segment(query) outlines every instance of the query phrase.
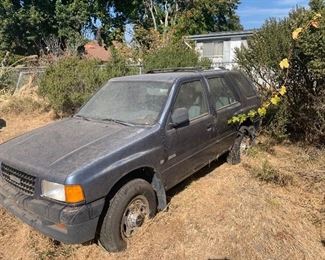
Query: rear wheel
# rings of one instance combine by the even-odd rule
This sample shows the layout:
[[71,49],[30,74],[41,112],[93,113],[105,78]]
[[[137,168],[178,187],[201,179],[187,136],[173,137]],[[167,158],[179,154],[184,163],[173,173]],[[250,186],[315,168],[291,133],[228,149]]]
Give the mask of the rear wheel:
[[239,134],[234,143],[228,155],[227,160],[228,163],[233,165],[238,164],[240,163],[241,159],[247,152],[250,147],[254,145],[255,141],[255,129],[254,125],[249,127],[244,127],[239,130]]
[[117,251],[121,251],[127,247],[127,240],[135,233],[138,228],[140,228],[147,219],[152,217],[156,214],[157,205],[155,193],[150,184],[146,181],[142,179],[134,179],[123,186],[115,195],[111,200],[109,207],[104,218],[100,233],[99,242],[105,249],[112,252]]

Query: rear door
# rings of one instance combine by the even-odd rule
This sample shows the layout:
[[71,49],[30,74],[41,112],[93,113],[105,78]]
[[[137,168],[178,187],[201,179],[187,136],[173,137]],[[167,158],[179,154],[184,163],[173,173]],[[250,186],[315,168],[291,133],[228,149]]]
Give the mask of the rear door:
[[228,124],[228,120],[234,115],[238,113],[241,109],[242,105],[238,94],[232,87],[232,86],[223,75],[218,75],[216,76],[211,76],[207,77],[207,83],[208,81],[211,102],[216,114],[216,129],[217,141],[216,150],[217,154],[221,154],[227,150],[231,147],[236,137],[236,126],[232,124]]
[[178,87],[178,92],[174,101],[170,115],[177,108],[185,107],[188,111],[190,121],[188,125],[177,128],[167,126],[166,133],[166,144],[168,155],[164,164],[165,170],[163,171],[166,181],[166,186],[169,188],[173,186],[194,172],[206,165],[213,156],[210,146],[212,142],[213,133],[214,117],[210,112],[207,95],[207,89],[201,76],[197,78],[181,82]]

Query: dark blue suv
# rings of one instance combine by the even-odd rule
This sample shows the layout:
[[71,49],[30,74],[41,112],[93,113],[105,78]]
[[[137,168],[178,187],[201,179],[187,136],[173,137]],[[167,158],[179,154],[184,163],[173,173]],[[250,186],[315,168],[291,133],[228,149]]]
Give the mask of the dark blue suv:
[[166,191],[223,154],[228,153],[228,163],[238,163],[240,159],[240,151],[246,148],[255,136],[255,122],[248,121],[240,125],[228,125],[227,120],[236,114],[246,112],[259,106],[260,102],[252,83],[242,73],[220,69],[211,71],[182,71],[162,73],[152,72],[148,74],[110,79],[73,117],[56,122],[13,139],[0,145],[0,204],[28,224],[54,239],[67,243],[81,243],[95,239],[109,251],[118,251],[126,248],[128,238],[143,224],[146,219],[154,216],[157,211],[166,207]]

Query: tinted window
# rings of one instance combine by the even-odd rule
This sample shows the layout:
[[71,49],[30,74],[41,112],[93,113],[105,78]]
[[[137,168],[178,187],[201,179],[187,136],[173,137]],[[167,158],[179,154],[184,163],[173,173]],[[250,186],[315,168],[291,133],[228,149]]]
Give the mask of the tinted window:
[[212,96],[213,99],[215,103],[216,109],[220,109],[224,107],[232,104],[237,102],[233,93],[229,87],[227,85],[226,81],[222,78],[210,78],[208,80]]
[[208,110],[206,100],[204,96],[204,90],[201,81],[197,80],[199,81],[194,81],[185,83],[181,85],[174,107],[174,109],[184,107],[188,109],[189,115],[190,120],[204,114],[208,112]]
[[232,78],[234,82],[235,86],[237,86],[242,90],[243,94],[247,97],[255,96],[256,94],[253,88],[250,83],[243,75],[239,74],[232,74]]

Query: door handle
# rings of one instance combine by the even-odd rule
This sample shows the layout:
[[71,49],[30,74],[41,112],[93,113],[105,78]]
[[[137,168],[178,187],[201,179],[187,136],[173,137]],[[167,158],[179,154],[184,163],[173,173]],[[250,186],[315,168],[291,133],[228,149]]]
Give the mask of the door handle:
[[212,131],[212,125],[208,125],[206,129],[207,129],[208,132]]

